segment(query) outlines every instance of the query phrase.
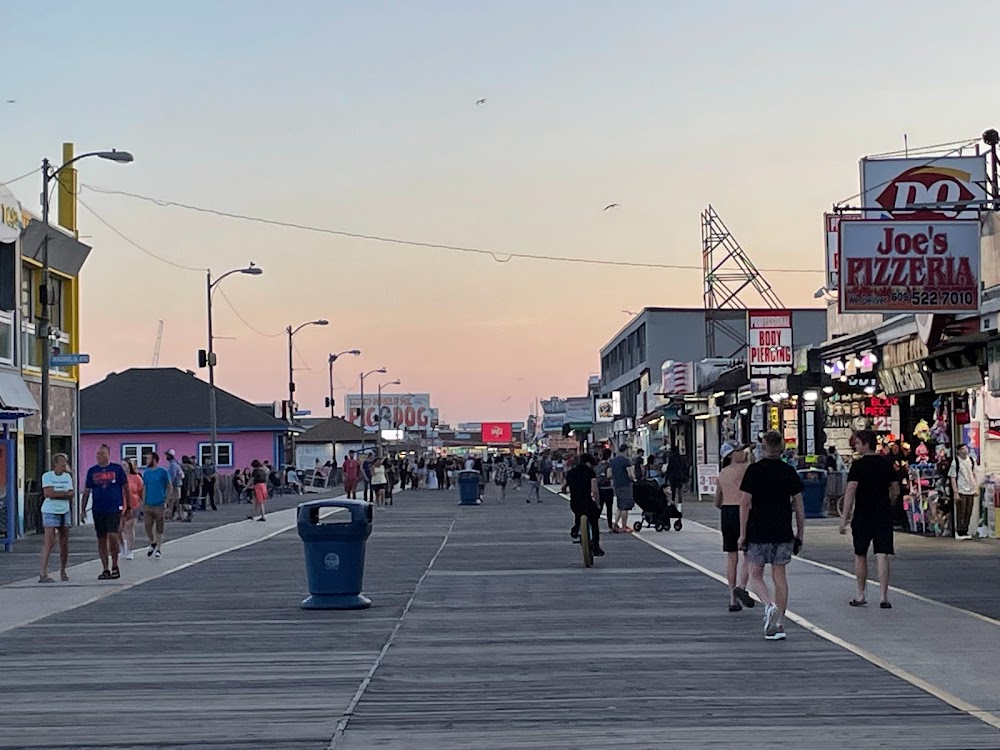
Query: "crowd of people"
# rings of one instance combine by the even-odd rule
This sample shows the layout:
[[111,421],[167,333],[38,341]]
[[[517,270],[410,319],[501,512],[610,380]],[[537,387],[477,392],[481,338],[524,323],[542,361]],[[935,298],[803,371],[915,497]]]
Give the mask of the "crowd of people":
[[[195,511],[218,510],[217,470],[210,458],[200,463],[192,456],[177,456],[174,450],[166,451],[163,464],[157,451],[145,455],[142,471],[134,460],[122,457],[120,463],[112,462],[109,445],[101,445],[96,452],[96,463],[87,470],[81,502],[81,522],[91,515],[102,567],[99,581],[121,578],[120,560],[133,560],[136,550],[136,526],[141,518],[148,542],[147,557],[161,558],[166,521],[191,522]],[[65,454],[57,453],[52,458],[52,469],[43,474],[41,515],[44,535],[40,559],[39,583],[52,583],[55,579],[49,575],[49,560],[58,545],[60,581],[68,581],[67,565],[73,501],[76,497],[76,485]],[[243,497],[249,488],[249,499],[254,505],[253,519],[266,521],[265,504],[272,489],[268,484],[275,470],[267,463],[255,460],[244,472],[237,472],[231,479],[237,498]]]

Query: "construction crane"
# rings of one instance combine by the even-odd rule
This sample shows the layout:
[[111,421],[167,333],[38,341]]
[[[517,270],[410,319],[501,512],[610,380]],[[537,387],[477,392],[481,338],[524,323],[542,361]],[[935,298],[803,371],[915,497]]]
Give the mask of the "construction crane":
[[158,367],[163,333],[164,325],[164,321],[160,320],[158,324],[158,328],[152,359],[152,367]]

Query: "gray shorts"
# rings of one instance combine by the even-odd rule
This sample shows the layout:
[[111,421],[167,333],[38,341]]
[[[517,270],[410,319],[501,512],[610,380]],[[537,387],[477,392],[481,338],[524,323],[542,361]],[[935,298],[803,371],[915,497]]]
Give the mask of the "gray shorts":
[[614,493],[616,498],[617,506],[620,511],[625,511],[630,510],[634,507],[633,488],[631,484],[627,485],[614,487]]
[[756,566],[771,565],[785,566],[792,560],[794,545],[794,541],[780,543],[747,543],[745,555],[749,563]]

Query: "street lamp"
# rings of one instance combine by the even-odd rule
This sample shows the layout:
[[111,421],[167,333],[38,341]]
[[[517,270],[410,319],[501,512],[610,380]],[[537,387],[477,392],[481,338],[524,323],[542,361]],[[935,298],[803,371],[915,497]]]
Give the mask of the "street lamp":
[[360,377],[361,415],[361,425],[363,432],[361,442],[361,452],[363,455],[365,448],[365,442],[366,435],[365,431],[366,425],[364,395],[364,386],[365,378],[373,374],[386,374],[387,371],[385,366],[365,373],[361,373]]
[[331,418],[335,417],[335,401],[334,378],[334,364],[337,359],[345,354],[349,354],[355,356],[359,356],[362,352],[357,349],[343,351],[336,354],[331,353],[328,360],[329,368],[329,405]]
[[220,282],[232,274],[243,274],[257,277],[263,273],[263,269],[250,262],[247,267],[231,270],[223,274],[213,281],[210,268],[206,272],[208,343],[206,362],[209,374],[209,397],[211,459],[214,465],[218,463],[217,446],[218,436],[216,394],[214,375],[216,360],[214,351],[213,314],[213,296],[214,290]]
[[[288,336],[288,373],[289,377],[288,420],[291,426],[294,422],[294,397],[295,389],[293,355],[294,348],[293,337],[302,329],[309,326],[329,326],[329,321],[323,318],[303,323],[294,328],[290,325],[285,329]],[[294,433],[290,431],[289,444],[289,463],[294,467],[296,463],[294,437]]]
[[382,438],[381,421],[382,391],[383,387],[391,385],[401,385],[401,381],[397,379],[388,383],[380,384],[378,387],[378,398],[377,402],[379,426],[379,430],[377,436],[377,447],[379,458],[382,454]]
[[43,289],[41,311],[36,332],[36,337],[43,340],[41,368],[41,439],[45,470],[51,469],[51,451],[49,422],[50,400],[50,387],[51,327],[51,290],[49,244],[49,185],[65,170],[76,162],[89,157],[95,157],[120,163],[130,163],[135,159],[130,152],[113,150],[107,151],[98,151],[85,153],[68,160],[58,168],[53,168],[48,158],[43,158],[41,168],[43,184],[42,198],[43,241],[41,290]]

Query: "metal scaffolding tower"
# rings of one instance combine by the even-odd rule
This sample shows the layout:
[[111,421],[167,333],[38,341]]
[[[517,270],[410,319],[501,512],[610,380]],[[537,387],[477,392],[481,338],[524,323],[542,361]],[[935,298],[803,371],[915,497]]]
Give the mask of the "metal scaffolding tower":
[[706,354],[710,359],[719,356],[718,349],[721,343],[725,351],[734,350],[728,358],[736,358],[746,346],[746,330],[734,328],[731,321],[721,320],[716,312],[726,309],[749,309],[741,295],[754,293],[763,302],[760,306],[772,309],[784,309],[783,304],[767,281],[754,265],[748,255],[735,239],[713,207],[709,205],[701,215],[702,233],[702,254],[704,278],[704,301],[706,328]]

